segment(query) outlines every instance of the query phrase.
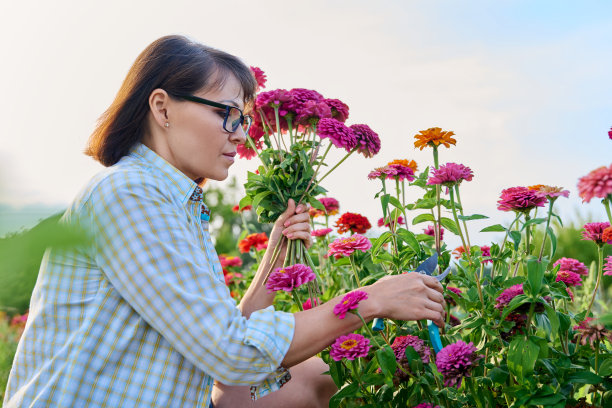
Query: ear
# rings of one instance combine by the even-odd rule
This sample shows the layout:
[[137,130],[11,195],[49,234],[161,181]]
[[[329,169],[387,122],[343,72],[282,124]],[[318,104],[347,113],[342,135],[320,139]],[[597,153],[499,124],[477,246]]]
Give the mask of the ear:
[[166,123],[169,123],[168,106],[170,102],[170,98],[166,91],[159,88],[152,91],[149,97],[149,105],[152,116],[155,122],[162,128],[167,128]]

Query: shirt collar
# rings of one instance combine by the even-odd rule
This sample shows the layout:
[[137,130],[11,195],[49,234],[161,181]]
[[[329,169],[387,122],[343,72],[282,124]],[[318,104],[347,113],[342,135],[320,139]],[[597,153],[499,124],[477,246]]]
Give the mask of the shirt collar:
[[177,196],[181,197],[181,200],[184,204],[187,200],[202,201],[203,196],[201,188],[192,180],[179,170],[177,169],[148,147],[139,142],[131,151],[129,155],[137,160],[144,162],[153,170],[158,172],[167,180],[170,187]]

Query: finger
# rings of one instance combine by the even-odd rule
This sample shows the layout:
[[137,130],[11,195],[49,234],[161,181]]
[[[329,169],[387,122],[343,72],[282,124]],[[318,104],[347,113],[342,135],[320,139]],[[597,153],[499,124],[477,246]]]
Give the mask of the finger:
[[426,319],[430,320],[435,323],[438,327],[443,328],[444,328],[445,324],[444,317],[443,313],[427,308],[425,309],[424,310],[424,315]]
[[441,305],[445,305],[445,303],[444,296],[438,292],[430,288],[428,288],[427,295],[429,299]]
[[289,227],[284,228],[282,232],[283,232],[284,235],[297,233],[300,232],[304,232],[309,235],[310,235],[311,232],[310,225],[306,223],[297,223],[299,224],[294,224],[289,226]]
[[443,288],[439,281],[434,277],[425,275],[420,275],[424,277],[423,278],[424,283],[429,287],[441,293],[443,293]]
[[307,204],[299,204],[296,209],[295,211],[297,214],[304,213],[308,213],[309,211],[309,205]]
[[306,213],[291,215],[283,224],[283,226],[287,227],[294,224],[302,223],[309,224],[310,218],[309,214],[306,211]]
[[424,304],[424,306],[428,309],[432,310],[439,313],[443,316],[445,313],[445,311],[442,305],[439,303],[428,300]]
[[277,221],[278,222],[279,222],[283,225],[289,218],[295,214],[295,202],[293,199],[289,199],[288,202],[286,210],[280,215]]

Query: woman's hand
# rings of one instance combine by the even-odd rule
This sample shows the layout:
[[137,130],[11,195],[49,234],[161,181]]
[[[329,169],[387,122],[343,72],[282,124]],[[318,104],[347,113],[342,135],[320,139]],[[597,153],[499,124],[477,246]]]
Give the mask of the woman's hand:
[[294,199],[289,199],[287,208],[285,212],[279,216],[273,227],[269,240],[268,248],[274,248],[283,235],[290,239],[296,240],[301,239],[308,249],[312,244],[309,209],[308,204],[300,204],[296,207]]
[[387,276],[362,289],[369,293],[368,301],[372,300],[378,309],[377,316],[398,320],[416,320],[427,319],[432,321],[440,327],[444,327],[445,311],[445,304],[442,285],[433,277],[416,273],[409,273],[400,275]]

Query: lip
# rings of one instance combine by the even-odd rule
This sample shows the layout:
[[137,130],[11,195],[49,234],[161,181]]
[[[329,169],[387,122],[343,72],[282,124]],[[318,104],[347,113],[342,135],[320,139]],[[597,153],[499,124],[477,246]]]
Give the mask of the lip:
[[235,152],[231,152],[227,153],[223,153],[224,156],[228,157],[233,158],[235,157],[237,153]]

